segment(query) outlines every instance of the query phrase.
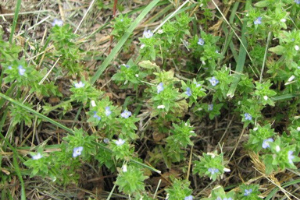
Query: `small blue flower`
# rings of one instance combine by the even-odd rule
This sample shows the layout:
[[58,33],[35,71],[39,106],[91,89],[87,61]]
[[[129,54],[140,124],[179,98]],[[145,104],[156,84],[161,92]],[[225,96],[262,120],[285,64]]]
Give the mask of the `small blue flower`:
[[157,87],[157,92],[158,94],[164,90],[164,87],[162,82],[158,84]]
[[249,120],[250,122],[252,120],[252,116],[248,113],[246,113],[244,114],[245,120]]
[[254,20],[254,24],[257,25],[261,24],[262,23],[261,19],[262,21],[262,17],[259,17]]
[[184,200],[193,200],[193,196],[191,195],[190,195],[186,197],[185,196]]
[[10,66],[8,66],[8,69],[11,70],[13,68]]
[[99,120],[101,120],[101,117],[97,115],[97,112],[95,110],[93,117]]
[[300,4],[300,0],[295,0],[293,1],[297,4]]
[[124,64],[123,64],[120,66],[119,67],[120,69],[122,65],[123,66],[127,68],[130,68],[130,65]]
[[38,154],[32,156],[33,161],[34,160],[37,160],[43,157],[40,153],[36,153]]
[[204,40],[201,38],[199,38],[197,44],[202,46],[203,44],[204,46]]
[[153,36],[153,32],[150,30],[146,30],[143,32],[143,36],[146,38],[151,38]]
[[212,111],[213,109],[213,104],[209,104],[208,107],[208,111]]
[[131,116],[132,114],[130,111],[126,110],[124,110],[121,114],[122,119],[123,118],[127,118]]
[[215,168],[209,168],[208,170],[212,175],[219,172],[219,169]]
[[274,142],[273,138],[267,138],[269,139],[265,139],[262,144],[262,148],[266,149],[266,148],[270,147],[270,143],[269,145],[270,142]]
[[74,84],[75,88],[82,88],[86,85],[81,81],[79,82]]
[[244,192],[244,196],[249,196],[252,192],[253,191],[250,187],[250,189],[245,189]]
[[192,95],[191,89],[188,87],[187,86],[186,92],[185,92],[188,97]]
[[200,87],[202,85],[199,83],[195,82],[196,88]]
[[24,69],[22,65],[19,65],[18,67],[19,75],[23,76],[24,75],[26,70]]
[[111,115],[112,112],[111,111],[109,106],[105,108],[105,115],[107,116]]
[[293,152],[294,151],[288,151],[288,160],[290,164],[293,164],[293,160],[295,157],[293,154],[292,156]]
[[83,148],[82,146],[78,147],[75,147],[73,150],[73,158],[77,157],[77,156],[81,155]]
[[115,141],[115,144],[118,146],[120,146],[124,144],[125,142],[125,140],[119,138],[119,139]]
[[212,85],[212,86],[216,86],[219,82],[215,77],[213,77],[209,80]]
[[52,26],[56,26],[56,25],[60,27],[63,25],[63,21],[59,19],[54,19],[53,23],[52,21]]

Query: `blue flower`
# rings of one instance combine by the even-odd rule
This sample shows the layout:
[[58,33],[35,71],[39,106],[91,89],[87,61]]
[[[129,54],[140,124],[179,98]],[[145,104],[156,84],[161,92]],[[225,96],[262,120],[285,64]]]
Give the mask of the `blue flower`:
[[164,87],[162,82],[158,84],[157,87],[157,92],[158,94],[164,90]]
[[201,38],[199,38],[197,44],[202,46],[203,44],[204,46],[204,40]]
[[186,90],[186,95],[189,96],[193,95],[192,94],[191,90],[188,86]]
[[244,192],[244,196],[249,196],[252,192],[253,191],[250,187],[250,189],[245,189]]
[[213,77],[209,80],[212,85],[212,86],[216,86],[219,82],[215,77]]
[[61,27],[63,25],[63,21],[59,19],[54,19],[53,23],[52,21],[52,26],[56,26],[56,25]]
[[24,75],[26,70],[24,69],[22,65],[19,65],[18,67],[19,75],[23,76]]
[[213,104],[209,104],[208,107],[208,111],[212,111],[213,109]]
[[97,112],[95,110],[93,117],[99,120],[101,120],[101,117],[97,115]]
[[270,144],[268,143],[273,142],[275,141],[271,138],[267,138],[269,139],[265,139],[262,144],[262,148],[266,149],[266,148],[270,147]]
[[199,83],[195,82],[196,88],[200,87],[202,85]]
[[297,4],[300,4],[300,0],[295,0],[293,1]]
[[121,117],[126,118],[130,117],[132,114],[130,111],[126,110],[125,110],[121,113]]
[[245,120],[250,120],[248,121],[252,120],[252,116],[248,113],[246,113],[244,114]]
[[290,164],[293,164],[293,160],[295,157],[293,154],[292,156],[293,152],[294,151],[288,151],[288,160]]
[[151,30],[146,30],[143,32],[143,36],[146,38],[150,38],[154,35],[153,34]]
[[86,85],[81,81],[79,82],[74,84],[75,86],[75,88],[82,88]]
[[254,24],[257,25],[261,24],[262,23],[261,19],[262,21],[262,17],[259,17],[254,20]]
[[82,146],[78,147],[75,147],[73,150],[73,156],[74,158],[80,155],[81,155],[83,148]]
[[8,66],[8,69],[11,70],[13,68],[10,66]]
[[219,169],[215,168],[209,168],[208,170],[212,175],[219,172]]
[[38,154],[32,156],[33,161],[34,160],[37,160],[43,157],[40,153],[36,153]]
[[[130,68],[130,65],[125,64],[121,64],[125,67],[128,68]],[[121,68],[121,66],[118,67]]]
[[119,138],[119,139],[115,141],[115,144],[118,146],[120,146],[124,144],[125,142],[125,140]]
[[109,106],[105,108],[105,115],[107,116],[111,115],[112,112],[111,111]]
[[193,196],[191,195],[190,195],[186,197],[185,196],[184,200],[193,200]]

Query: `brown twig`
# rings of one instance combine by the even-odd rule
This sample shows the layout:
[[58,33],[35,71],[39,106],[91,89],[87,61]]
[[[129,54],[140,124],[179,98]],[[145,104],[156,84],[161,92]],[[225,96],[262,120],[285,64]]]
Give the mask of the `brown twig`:
[[[113,20],[115,18],[116,14],[116,12],[118,0],[114,0],[113,13]],[[113,35],[111,35],[110,38],[110,42],[108,54],[110,54],[112,47]]]

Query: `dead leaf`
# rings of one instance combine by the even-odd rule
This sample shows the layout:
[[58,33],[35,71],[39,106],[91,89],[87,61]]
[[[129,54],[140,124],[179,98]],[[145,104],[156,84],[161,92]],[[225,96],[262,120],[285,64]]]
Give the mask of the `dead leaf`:
[[166,138],[166,134],[161,133],[157,132],[153,132],[152,137],[153,135],[153,139],[155,142],[159,142],[163,139]]
[[216,9],[215,3],[216,5],[217,3],[218,8],[221,4],[222,3],[218,0],[214,0],[215,4],[211,1],[208,2],[208,9],[212,9],[210,10]]

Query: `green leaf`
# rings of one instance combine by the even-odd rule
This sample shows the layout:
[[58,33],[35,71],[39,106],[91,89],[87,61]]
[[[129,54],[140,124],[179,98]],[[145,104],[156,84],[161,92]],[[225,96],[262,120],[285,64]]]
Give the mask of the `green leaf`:
[[258,2],[255,4],[253,4],[257,7],[267,7],[270,3],[267,1],[262,1]]
[[156,64],[151,62],[152,61],[147,60],[145,61],[141,61],[139,64],[140,67],[148,69],[157,69],[159,71],[160,68]]
[[286,49],[282,46],[278,45],[278,46],[270,48],[268,50],[278,55],[283,55],[286,51]]

